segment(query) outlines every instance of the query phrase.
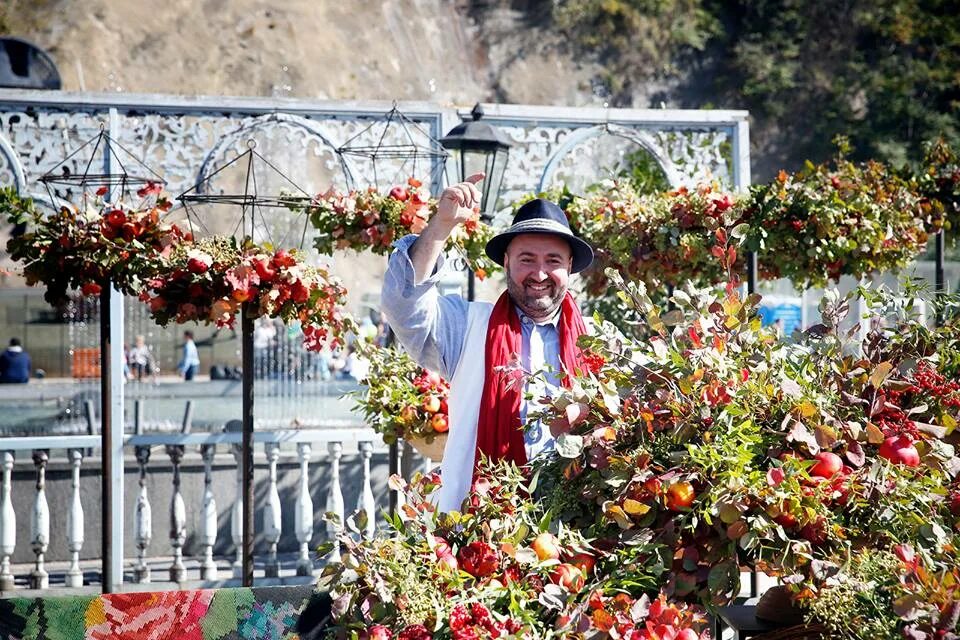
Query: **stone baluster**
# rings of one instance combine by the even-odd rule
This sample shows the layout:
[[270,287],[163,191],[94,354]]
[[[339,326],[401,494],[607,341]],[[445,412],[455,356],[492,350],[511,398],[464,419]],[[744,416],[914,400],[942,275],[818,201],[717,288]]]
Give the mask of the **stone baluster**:
[[363,462],[363,468],[361,490],[358,500],[357,509],[365,512],[366,516],[366,524],[361,532],[364,538],[368,539],[372,538],[375,532],[375,527],[376,505],[371,482],[371,460],[373,447],[372,442],[360,442],[359,447]]
[[264,538],[268,544],[268,555],[265,565],[265,577],[279,577],[279,566],[277,554],[277,548],[281,533],[281,507],[277,481],[277,463],[279,456],[279,443],[266,443],[265,451],[269,466],[269,474],[267,498],[263,513],[263,526]]
[[180,475],[180,466],[185,453],[185,447],[181,445],[166,445],[166,452],[173,464],[173,492],[170,507],[170,530],[169,534],[173,555],[173,561],[169,569],[170,581],[177,583],[184,582],[186,577],[186,569],[183,563],[182,549],[186,539],[186,507],[180,489],[181,480]]
[[311,445],[307,443],[299,443],[297,449],[300,462],[300,484],[295,515],[295,527],[297,539],[300,545],[300,549],[297,567],[297,575],[304,576],[313,575],[313,564],[310,557],[309,544],[313,536],[313,502],[309,490],[309,476],[308,465],[311,455]]
[[83,575],[79,563],[79,555],[84,542],[84,515],[80,491],[80,469],[83,457],[83,449],[69,449],[68,453],[72,469],[72,497],[67,519],[67,547],[71,554],[71,563],[65,577],[65,583],[67,587],[83,587]]
[[231,517],[231,538],[236,550],[236,556],[233,565],[233,574],[235,578],[243,578],[243,484],[242,461],[242,446],[234,444],[231,449],[236,462],[236,497],[232,506]]
[[147,445],[139,445],[134,448],[139,470],[139,491],[136,504],[134,527],[134,534],[137,550],[137,559],[134,569],[134,582],[139,583],[149,583],[151,579],[151,572],[146,560],[147,549],[152,541],[152,510],[148,495],[147,482],[147,467],[151,454],[151,448]]
[[330,442],[327,447],[330,458],[330,478],[326,506],[326,512],[334,515],[336,520],[327,522],[327,532],[334,545],[329,557],[331,561],[337,562],[341,561],[339,536],[345,519],[345,510],[340,479],[340,462],[342,454],[342,442]]
[[14,578],[11,572],[10,559],[15,550],[16,542],[16,517],[13,507],[11,496],[12,471],[15,457],[11,451],[3,451],[2,456],[3,478],[2,497],[0,501],[0,591],[11,591],[14,587]]
[[201,527],[200,536],[204,551],[204,555],[201,565],[200,574],[201,580],[218,580],[218,571],[217,566],[213,559],[213,549],[215,545],[218,525],[217,520],[217,508],[212,489],[213,462],[215,453],[215,445],[207,444],[201,446],[201,453],[204,464],[204,491],[201,512]]
[[33,459],[37,472],[36,492],[31,523],[31,545],[36,557],[35,567],[30,576],[30,588],[35,589],[46,589],[49,585],[49,577],[44,567],[44,556],[48,548],[50,531],[50,514],[45,492],[45,469],[49,459],[49,451],[37,449],[33,451]]

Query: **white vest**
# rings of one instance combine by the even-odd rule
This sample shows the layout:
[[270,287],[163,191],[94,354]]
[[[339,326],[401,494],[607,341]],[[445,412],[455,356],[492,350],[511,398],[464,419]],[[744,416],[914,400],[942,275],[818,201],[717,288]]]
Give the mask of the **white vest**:
[[443,512],[460,510],[463,501],[469,492],[473,476],[480,404],[485,380],[485,349],[488,324],[493,308],[493,303],[473,302],[468,307],[467,327],[461,354],[452,379],[448,401],[450,427],[442,461],[440,466],[442,483],[437,504],[439,510]]

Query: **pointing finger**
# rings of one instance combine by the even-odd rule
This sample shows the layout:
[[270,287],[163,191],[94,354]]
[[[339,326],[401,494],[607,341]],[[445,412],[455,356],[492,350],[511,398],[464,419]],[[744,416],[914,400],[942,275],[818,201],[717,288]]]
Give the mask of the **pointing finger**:
[[481,172],[477,172],[479,173],[474,174],[467,178],[466,178],[465,182],[472,184],[476,184],[482,181],[485,177],[485,173]]

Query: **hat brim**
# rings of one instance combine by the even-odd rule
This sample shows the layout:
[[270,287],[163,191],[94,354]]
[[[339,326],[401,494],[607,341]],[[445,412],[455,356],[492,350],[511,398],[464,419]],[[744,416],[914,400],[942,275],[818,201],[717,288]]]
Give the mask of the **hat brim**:
[[485,251],[488,257],[500,266],[504,266],[504,258],[507,247],[516,236],[528,234],[536,234],[551,235],[566,240],[571,247],[572,261],[571,273],[578,273],[586,269],[593,263],[594,253],[590,245],[581,239],[571,234],[545,229],[528,228],[520,230],[507,230],[495,236],[486,244]]

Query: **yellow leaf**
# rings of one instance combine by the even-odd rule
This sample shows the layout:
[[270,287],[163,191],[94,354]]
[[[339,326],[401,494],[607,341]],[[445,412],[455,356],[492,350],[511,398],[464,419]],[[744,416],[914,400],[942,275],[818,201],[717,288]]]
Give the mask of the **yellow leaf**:
[[882,385],[884,381],[892,370],[894,366],[889,362],[885,361],[877,365],[871,374],[869,381],[875,389],[879,389]]
[[802,417],[807,418],[813,416],[817,413],[817,409],[815,405],[808,401],[805,401],[796,407],[799,410]]
[[956,419],[948,413],[943,413],[941,416],[941,424],[945,427],[947,435],[951,434],[958,424]]
[[605,513],[606,516],[616,522],[620,528],[626,530],[632,528],[633,524],[626,514],[623,509],[618,506],[610,506]]
[[868,423],[866,429],[867,438],[869,443],[872,444],[878,445],[883,443],[885,438],[883,432],[876,426],[872,423]]
[[626,499],[623,504],[623,508],[628,514],[636,516],[643,516],[652,508],[648,505],[633,499]]

